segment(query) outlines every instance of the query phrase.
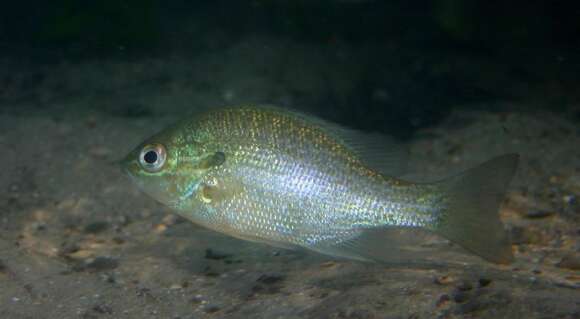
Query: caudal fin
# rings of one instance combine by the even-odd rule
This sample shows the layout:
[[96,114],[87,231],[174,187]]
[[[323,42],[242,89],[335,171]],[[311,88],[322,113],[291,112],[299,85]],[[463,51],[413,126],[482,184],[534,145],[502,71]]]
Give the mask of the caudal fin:
[[510,263],[513,259],[510,241],[499,218],[498,209],[505,192],[513,176],[517,166],[519,156],[515,154],[508,154],[490,160],[459,175],[441,182],[448,199],[448,203],[442,213],[441,217],[434,230],[438,233],[468,250],[490,261],[498,263]]

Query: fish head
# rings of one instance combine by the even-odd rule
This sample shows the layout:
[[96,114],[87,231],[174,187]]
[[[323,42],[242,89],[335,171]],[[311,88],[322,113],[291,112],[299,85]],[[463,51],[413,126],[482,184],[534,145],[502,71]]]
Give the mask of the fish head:
[[169,129],[151,137],[132,150],[121,162],[122,169],[143,192],[159,202],[175,209],[181,209],[185,206],[191,206],[191,202],[196,196],[210,168],[219,165],[225,161],[223,153],[209,150],[206,144],[197,140],[194,134],[178,127]]

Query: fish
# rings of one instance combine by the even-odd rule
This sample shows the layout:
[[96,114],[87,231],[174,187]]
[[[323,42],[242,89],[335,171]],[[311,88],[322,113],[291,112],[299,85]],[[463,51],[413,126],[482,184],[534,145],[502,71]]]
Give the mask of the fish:
[[517,167],[519,156],[515,153],[498,156],[464,172],[430,183],[416,182],[403,178],[407,156],[398,143],[384,135],[358,131],[306,114],[271,106],[256,106],[251,105],[215,109],[188,116],[147,139],[130,152],[120,163],[124,171],[140,190],[181,216],[203,227],[241,239],[287,249],[305,249],[333,257],[375,262],[385,261],[399,252],[391,243],[391,234],[407,230],[417,230],[442,237],[489,262],[505,264],[513,260],[511,245],[498,213],[501,202]]

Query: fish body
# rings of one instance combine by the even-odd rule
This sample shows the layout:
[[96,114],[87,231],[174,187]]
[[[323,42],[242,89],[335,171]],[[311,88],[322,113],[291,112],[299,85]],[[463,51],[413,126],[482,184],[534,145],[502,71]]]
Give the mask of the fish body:
[[501,156],[461,175],[433,184],[415,183],[397,178],[403,158],[387,140],[378,136],[354,131],[309,116],[272,107],[237,107],[212,111],[188,118],[150,138],[129,154],[122,164],[131,177],[146,193],[195,223],[238,238],[286,248],[302,247],[325,254],[362,260],[381,260],[389,246],[377,242],[381,237],[376,235],[395,229],[421,229],[439,234],[493,262],[511,261],[511,249],[498,217],[497,208],[517,163],[517,155]]

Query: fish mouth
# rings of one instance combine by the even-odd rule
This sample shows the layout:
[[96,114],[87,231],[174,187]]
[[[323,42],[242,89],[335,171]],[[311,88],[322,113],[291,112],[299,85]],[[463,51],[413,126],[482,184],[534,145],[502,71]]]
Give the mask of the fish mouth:
[[139,169],[139,165],[135,159],[133,158],[132,153],[131,153],[119,161],[117,163],[118,166],[120,171],[125,175],[129,177],[131,181],[138,185],[140,184],[138,179],[136,175]]
[[126,176],[127,176],[131,183],[136,186],[136,188],[142,192],[147,193],[148,193],[144,182],[136,173],[134,166],[138,166],[139,165],[135,162],[131,162],[127,163],[121,163],[120,167],[120,171]]
[[129,167],[131,163],[131,161],[126,157],[117,162],[118,168],[119,166],[120,171],[126,175],[132,175],[130,170]]
[[128,176],[134,181],[136,181],[136,173],[138,169],[138,163],[136,163],[136,161],[123,161],[119,163],[119,167],[122,173]]

